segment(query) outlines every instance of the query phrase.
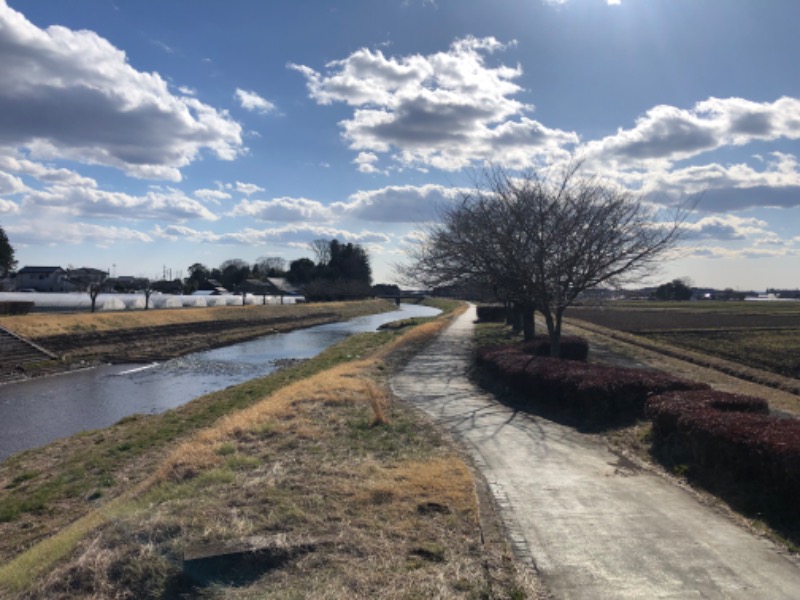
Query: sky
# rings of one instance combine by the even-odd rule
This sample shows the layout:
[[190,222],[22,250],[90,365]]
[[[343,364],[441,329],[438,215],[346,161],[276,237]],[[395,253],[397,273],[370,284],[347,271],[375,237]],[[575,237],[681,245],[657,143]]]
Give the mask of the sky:
[[436,213],[473,186],[487,164],[516,169],[549,169],[579,157],[585,170],[627,187],[641,199],[668,207],[694,197],[701,199],[690,219],[686,245],[643,285],[684,277],[697,286],[751,290],[800,287],[800,35],[800,3],[795,0],[193,0],[0,0],[0,220],[21,266],[95,267],[116,275],[185,277],[194,262],[214,267],[229,259],[314,257],[307,244],[322,238],[362,244],[370,253],[374,282],[394,282],[394,268]]

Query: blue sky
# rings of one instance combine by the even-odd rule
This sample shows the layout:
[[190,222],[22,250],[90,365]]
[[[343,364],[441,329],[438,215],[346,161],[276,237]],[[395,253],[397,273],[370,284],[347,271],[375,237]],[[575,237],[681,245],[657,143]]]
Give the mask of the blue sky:
[[798,74],[800,5],[796,0],[446,0],[276,1],[0,0],[0,220],[22,265],[93,266],[124,275],[161,276],[165,267],[177,276],[197,261],[213,267],[228,259],[311,256],[306,244],[315,239],[336,237],[364,245],[370,252],[376,282],[392,281],[392,270],[424,222],[473,183],[475,172],[491,162],[513,168],[538,168],[581,156],[587,169],[667,206],[698,192],[703,197],[691,223],[692,243],[649,283],[689,276],[696,285],[745,289],[800,288],[800,78]]

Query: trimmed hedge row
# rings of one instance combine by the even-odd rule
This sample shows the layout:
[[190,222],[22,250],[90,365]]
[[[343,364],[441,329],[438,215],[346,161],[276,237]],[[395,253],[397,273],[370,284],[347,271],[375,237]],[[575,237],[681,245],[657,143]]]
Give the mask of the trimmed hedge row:
[[691,464],[703,473],[723,473],[733,477],[734,481],[753,481],[800,502],[800,420],[769,415],[767,403],[762,399],[721,392],[698,392],[671,393],[653,397],[646,402],[646,414],[653,421],[655,442],[658,447],[668,451],[674,460]]
[[585,421],[597,425],[629,421],[643,415],[645,400],[651,395],[674,390],[688,390],[709,389],[706,384],[691,382],[659,372],[641,369],[603,366],[576,361],[537,356],[526,353],[521,345],[480,349],[477,355],[476,362],[516,391],[522,393],[528,402],[553,406]]

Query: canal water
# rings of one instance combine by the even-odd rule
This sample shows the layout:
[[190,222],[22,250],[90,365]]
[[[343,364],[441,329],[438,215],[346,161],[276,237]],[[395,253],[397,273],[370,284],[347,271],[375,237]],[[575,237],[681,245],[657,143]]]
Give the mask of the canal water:
[[42,445],[82,431],[106,427],[131,414],[155,414],[177,407],[199,396],[269,374],[278,368],[276,362],[285,359],[306,359],[315,356],[329,346],[355,333],[375,331],[382,324],[400,319],[437,315],[440,310],[425,306],[402,304],[399,310],[260,338],[151,365],[131,364],[111,365],[50,377],[9,384],[0,386],[0,461],[17,452]]

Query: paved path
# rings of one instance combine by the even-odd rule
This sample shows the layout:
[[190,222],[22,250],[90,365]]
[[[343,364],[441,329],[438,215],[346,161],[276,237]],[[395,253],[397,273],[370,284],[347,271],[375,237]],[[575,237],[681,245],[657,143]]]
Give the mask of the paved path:
[[471,384],[465,377],[475,313],[472,307],[395,377],[392,384],[395,393],[419,405],[467,443],[500,504],[507,527],[518,555],[535,567],[555,598],[596,600],[717,598],[722,599],[795,600],[800,598],[800,564],[766,540],[751,535],[711,509],[698,503],[691,495],[659,477],[639,469],[614,454],[594,438],[541,418],[514,412]]

